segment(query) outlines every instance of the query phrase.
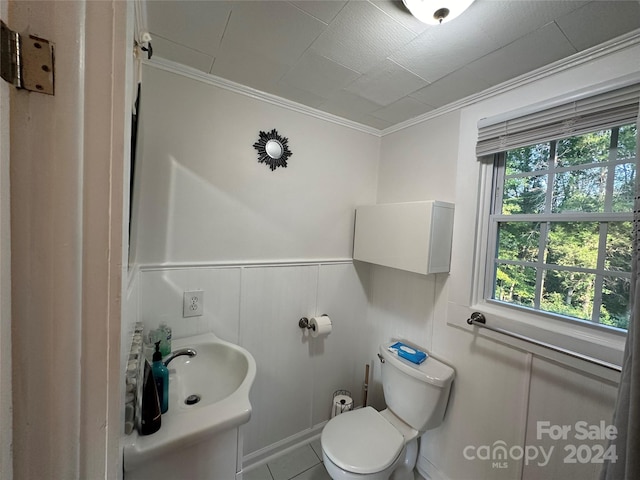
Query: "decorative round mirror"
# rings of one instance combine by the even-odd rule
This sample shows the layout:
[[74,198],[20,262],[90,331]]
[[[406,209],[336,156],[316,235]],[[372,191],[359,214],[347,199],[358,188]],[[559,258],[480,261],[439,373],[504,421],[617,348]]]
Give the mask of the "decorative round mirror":
[[265,150],[267,155],[273,159],[277,160],[282,156],[283,152],[283,147],[280,142],[274,139],[266,141]]
[[275,129],[268,132],[259,131],[259,139],[253,146],[258,152],[258,162],[268,164],[272,171],[281,166],[287,168],[287,158],[293,154],[288,147],[288,139],[285,137],[281,137]]

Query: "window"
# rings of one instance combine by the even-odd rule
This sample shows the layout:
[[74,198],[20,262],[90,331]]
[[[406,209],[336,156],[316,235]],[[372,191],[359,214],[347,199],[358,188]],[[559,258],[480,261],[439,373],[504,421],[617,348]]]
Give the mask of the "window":
[[495,154],[494,186],[490,220],[489,251],[485,297],[494,301],[627,330],[629,318],[629,293],[631,273],[633,204],[634,200],[637,128],[635,122],[620,125],[510,149]]

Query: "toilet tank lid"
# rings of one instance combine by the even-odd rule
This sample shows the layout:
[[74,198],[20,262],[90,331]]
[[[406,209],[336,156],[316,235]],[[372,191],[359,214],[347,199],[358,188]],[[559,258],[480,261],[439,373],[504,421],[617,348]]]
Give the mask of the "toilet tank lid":
[[394,344],[395,341],[380,345],[380,352],[385,361],[389,362],[404,373],[417,379],[434,385],[438,387],[445,387],[449,385],[455,376],[455,372],[453,368],[443,363],[429,355],[425,361],[418,365],[408,361],[389,351],[388,347]]

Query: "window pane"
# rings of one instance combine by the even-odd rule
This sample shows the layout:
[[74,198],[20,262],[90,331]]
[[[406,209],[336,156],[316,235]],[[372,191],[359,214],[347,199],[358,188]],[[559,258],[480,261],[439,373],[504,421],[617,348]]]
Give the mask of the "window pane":
[[540,224],[529,222],[501,222],[498,227],[498,259],[515,260],[533,262],[537,261],[538,257],[540,232]]
[[635,173],[636,168],[634,162],[615,166],[613,199],[612,208],[612,212],[629,212],[633,211],[635,183]]
[[595,275],[581,272],[572,272],[552,270],[547,270],[544,275],[541,305],[542,310],[586,320],[591,320],[593,305],[595,282]]
[[505,179],[503,198],[502,214],[519,214],[544,213],[545,200],[547,184],[547,175],[543,176],[531,176]]
[[611,130],[605,130],[574,137],[558,140],[556,156],[557,166],[562,167],[607,161],[609,156],[609,152],[611,140]]
[[506,152],[506,175],[510,175],[520,173],[532,172],[547,169],[550,152],[549,142],[536,145],[519,148]]
[[604,277],[602,299],[602,303],[600,315],[600,323],[624,329],[628,329],[629,317],[630,280],[625,278],[615,277]]
[[494,192],[495,203],[490,214],[505,215],[498,222],[492,220],[494,244],[488,267],[493,273],[491,298],[516,305],[626,329],[629,321],[629,288],[633,249],[631,214],[634,210],[637,148],[637,128],[636,123],[511,150],[497,157],[496,171],[501,181]]
[[577,267],[595,269],[597,265],[598,250],[599,242],[599,222],[551,222],[549,231],[545,259],[545,263],[564,266],[573,266]]
[[535,268],[518,265],[513,265],[499,264],[496,268],[496,278],[494,294],[494,299],[525,306],[532,307],[534,306],[536,276]]
[[553,188],[552,213],[571,212],[600,212],[604,211],[604,205],[606,185],[606,168],[589,168],[591,169],[578,170],[560,173],[556,174]]
[[626,126],[620,127],[619,132],[617,150],[617,158],[620,159],[635,158],[636,154],[637,142],[636,144],[637,127],[634,123]]
[[606,246],[605,255],[605,270],[630,272],[632,259],[632,222],[609,222],[608,225]]

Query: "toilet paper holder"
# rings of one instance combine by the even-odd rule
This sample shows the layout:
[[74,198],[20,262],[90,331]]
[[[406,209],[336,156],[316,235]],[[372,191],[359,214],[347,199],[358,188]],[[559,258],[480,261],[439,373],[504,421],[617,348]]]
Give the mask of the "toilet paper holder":
[[[310,324],[309,318],[305,317],[301,317],[298,323],[298,326],[302,329],[306,328],[307,329],[315,330],[315,326]],[[327,314],[323,314],[320,316],[324,317],[328,316]]]

